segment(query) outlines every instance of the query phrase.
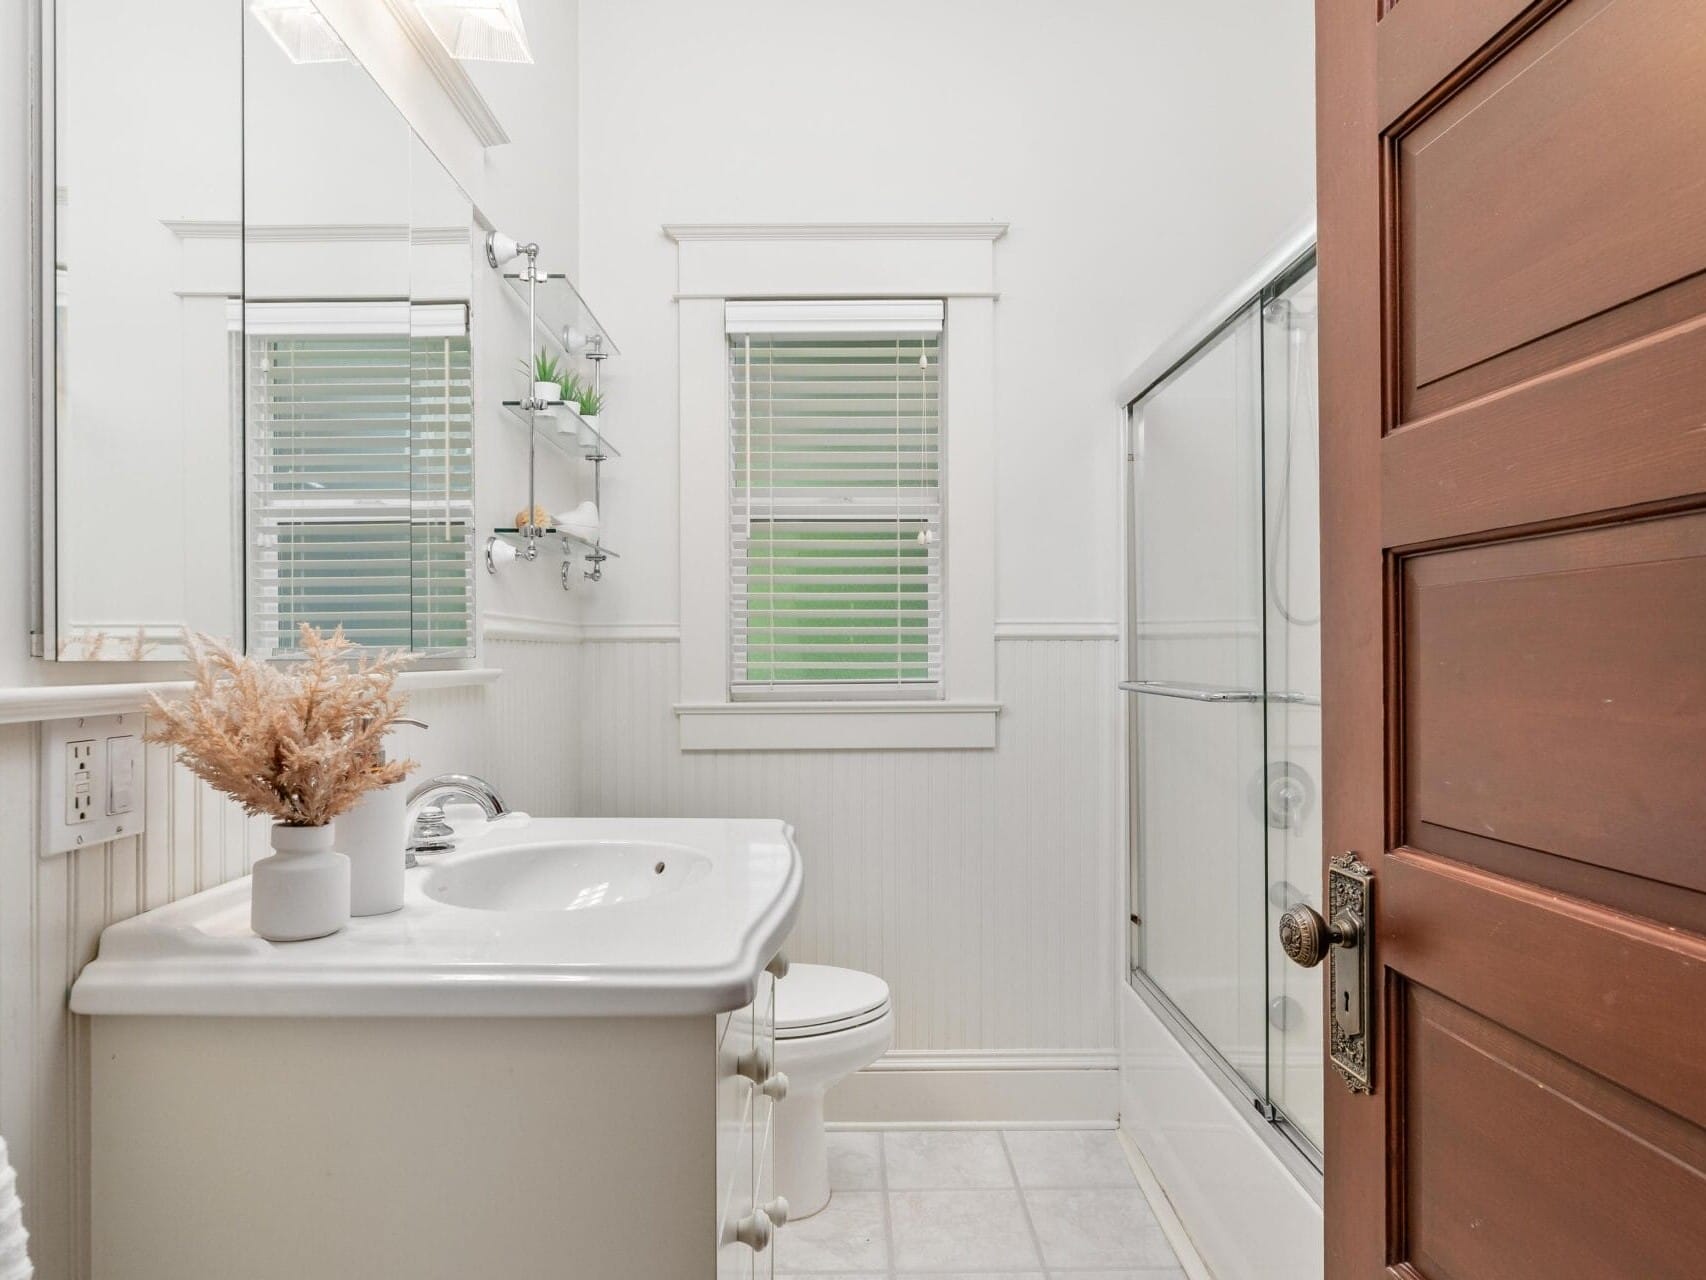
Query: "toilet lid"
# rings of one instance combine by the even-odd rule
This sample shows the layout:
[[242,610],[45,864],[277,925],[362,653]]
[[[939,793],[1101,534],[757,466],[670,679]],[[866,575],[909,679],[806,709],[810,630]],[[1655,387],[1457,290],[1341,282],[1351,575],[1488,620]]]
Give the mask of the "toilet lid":
[[873,975],[854,970],[814,964],[792,964],[786,977],[776,982],[775,1027],[779,1038],[798,1038],[849,1029],[876,1020],[888,1010],[889,990],[886,983]]

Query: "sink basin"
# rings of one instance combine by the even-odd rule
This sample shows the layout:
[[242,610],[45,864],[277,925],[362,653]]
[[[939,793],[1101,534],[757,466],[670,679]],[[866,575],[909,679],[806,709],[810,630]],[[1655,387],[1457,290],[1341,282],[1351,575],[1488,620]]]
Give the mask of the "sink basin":
[[647,899],[674,892],[704,877],[711,869],[711,859],[682,845],[622,840],[590,840],[525,845],[447,856],[427,875],[422,888],[427,897],[450,906],[498,912],[555,912],[584,910]]
[[356,918],[329,937],[288,944],[267,943],[251,929],[251,879],[240,878],[114,924],[103,931],[98,957],[83,968],[71,996],[78,1014],[270,1017],[677,1017],[732,1010],[753,1000],[759,975],[792,929],[799,907],[803,868],[789,828],[778,820],[685,818],[571,818],[513,815],[498,822],[460,824],[456,851],[425,857],[405,876],[405,906],[385,915]]

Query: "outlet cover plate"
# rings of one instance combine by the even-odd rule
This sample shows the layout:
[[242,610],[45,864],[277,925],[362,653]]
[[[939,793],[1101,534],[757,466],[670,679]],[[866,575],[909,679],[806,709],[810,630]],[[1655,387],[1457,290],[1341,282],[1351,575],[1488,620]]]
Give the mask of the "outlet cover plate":
[[[138,712],[120,715],[90,716],[43,722],[41,729],[41,775],[42,857],[50,857],[144,832],[146,752],[140,745],[147,718]],[[67,822],[68,759],[72,742],[94,741],[92,764],[92,812],[87,820],[74,824]],[[127,813],[108,814],[110,792],[109,765],[111,755],[108,740],[132,735],[137,741],[135,772],[130,788],[132,807]]]

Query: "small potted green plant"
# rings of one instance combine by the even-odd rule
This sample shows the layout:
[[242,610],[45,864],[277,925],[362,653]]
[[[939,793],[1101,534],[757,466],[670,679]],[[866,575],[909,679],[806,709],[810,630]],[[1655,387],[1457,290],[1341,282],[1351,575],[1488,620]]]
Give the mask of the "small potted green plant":
[[[564,401],[568,398],[563,380],[565,373],[564,363],[559,361],[555,354],[541,348],[531,362],[522,361],[521,367],[532,379],[531,397],[537,406],[551,406]],[[574,377],[571,371],[567,376]]]
[[580,443],[584,446],[596,445],[599,420],[603,402],[602,395],[582,382],[574,399],[574,406],[583,426],[580,437]]

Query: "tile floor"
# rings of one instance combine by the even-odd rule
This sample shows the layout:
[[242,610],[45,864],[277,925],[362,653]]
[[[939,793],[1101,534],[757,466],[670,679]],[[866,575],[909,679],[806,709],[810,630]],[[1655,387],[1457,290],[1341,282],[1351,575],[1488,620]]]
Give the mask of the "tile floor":
[[776,1280],[1062,1280],[1184,1280],[1184,1274],[1132,1173],[1116,1135],[1110,1130],[988,1131],[853,1131],[829,1134],[832,1200],[819,1214],[789,1224],[777,1237]]

